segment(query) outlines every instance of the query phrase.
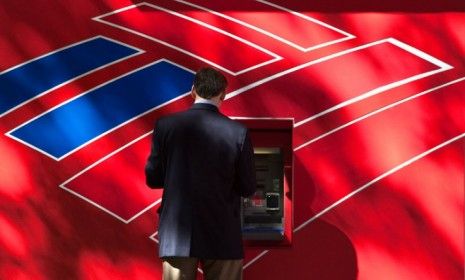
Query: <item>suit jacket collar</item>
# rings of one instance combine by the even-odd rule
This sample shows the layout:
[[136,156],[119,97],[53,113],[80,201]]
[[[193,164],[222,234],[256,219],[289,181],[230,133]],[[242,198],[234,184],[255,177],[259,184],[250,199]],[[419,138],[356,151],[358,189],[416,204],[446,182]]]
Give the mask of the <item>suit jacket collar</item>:
[[204,103],[194,103],[191,107],[191,109],[209,110],[211,111],[218,112],[220,112],[219,111],[218,107],[212,104]]

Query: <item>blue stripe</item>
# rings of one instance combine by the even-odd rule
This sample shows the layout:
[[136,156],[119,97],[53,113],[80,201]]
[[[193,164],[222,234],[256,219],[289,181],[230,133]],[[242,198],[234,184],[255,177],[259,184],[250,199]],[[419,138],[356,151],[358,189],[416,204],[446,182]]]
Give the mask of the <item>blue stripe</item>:
[[138,52],[138,50],[117,43],[101,37],[100,37],[75,45],[47,55],[6,72],[0,75],[0,115],[5,112],[34,97],[64,82],[102,66],[117,60]]
[[73,100],[45,114],[10,133],[13,136],[57,158],[61,157],[111,129],[149,110],[189,91],[192,85],[193,73],[165,61],[161,61],[136,72],[118,79],[99,88],[92,90]]

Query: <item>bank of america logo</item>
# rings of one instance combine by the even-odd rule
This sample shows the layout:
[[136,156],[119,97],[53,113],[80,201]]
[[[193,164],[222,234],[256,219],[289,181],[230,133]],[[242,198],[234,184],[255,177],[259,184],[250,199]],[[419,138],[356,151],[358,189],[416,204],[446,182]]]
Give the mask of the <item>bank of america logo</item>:
[[[311,17],[262,0],[251,2],[251,11],[265,8],[275,13],[268,14],[266,20],[258,14],[253,16],[221,10],[179,0],[168,3],[141,3],[129,6],[98,16],[93,19],[113,30],[145,41],[144,45],[136,47],[131,42],[101,35],[71,44],[6,70],[0,73],[0,117],[6,116],[60,88],[86,77],[96,76],[100,70],[127,63],[138,57],[156,52],[151,46],[161,46],[165,52],[157,58],[109,79],[99,76],[97,85],[69,98],[15,126],[5,134],[36,152],[60,162],[114,131],[129,124],[140,122],[143,116],[180,100],[190,91],[194,71],[190,65],[208,64],[222,70],[233,78],[245,81],[243,85],[232,88],[227,97],[229,101],[250,99],[256,109],[251,117],[268,117],[270,112],[273,116],[294,117],[296,131],[294,147],[297,151],[325,137],[330,131],[309,132],[312,122],[342,108],[408,83],[451,69],[451,66],[395,38],[387,38],[372,42],[354,44],[320,56],[307,56],[312,52],[355,39],[354,35]],[[142,170],[149,145],[150,131],[146,131],[68,179],[60,187],[83,199],[123,222],[128,224],[159,202],[160,193],[146,190],[142,172],[118,176],[130,170]],[[367,57],[380,52],[392,54],[385,59],[397,61],[399,65],[415,62],[419,67],[374,81],[354,78],[354,86],[350,88],[339,84],[341,95],[328,100],[309,91],[296,91],[292,87],[300,88],[298,80],[290,80],[287,87],[282,87],[288,77],[300,75],[302,81],[331,69],[335,78],[349,74],[356,75],[358,65],[347,67],[346,63],[358,57]],[[268,83],[275,83],[280,92],[271,92],[257,104],[252,95]],[[280,21],[291,18],[300,32],[280,27]],[[241,113],[241,108],[236,105],[235,110]],[[113,195],[101,195],[106,192]]]

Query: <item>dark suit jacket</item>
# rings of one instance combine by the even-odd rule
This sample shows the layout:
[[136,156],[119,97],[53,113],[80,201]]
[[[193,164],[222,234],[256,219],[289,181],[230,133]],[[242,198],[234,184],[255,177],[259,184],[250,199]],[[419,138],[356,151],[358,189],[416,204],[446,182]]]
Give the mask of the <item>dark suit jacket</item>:
[[243,259],[240,208],[240,196],[250,196],[255,192],[256,186],[252,147],[247,128],[221,114],[214,105],[196,103],[189,110],[159,119],[155,126],[151,152],[145,168],[147,186],[154,188],[164,187],[162,202],[160,207],[159,236],[160,244],[159,257],[178,256],[195,257],[203,259]]

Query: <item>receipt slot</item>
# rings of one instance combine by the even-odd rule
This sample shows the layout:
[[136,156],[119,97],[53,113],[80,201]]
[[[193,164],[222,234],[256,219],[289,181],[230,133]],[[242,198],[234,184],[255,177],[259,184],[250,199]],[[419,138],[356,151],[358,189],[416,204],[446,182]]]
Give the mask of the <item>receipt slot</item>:
[[246,246],[285,246],[291,244],[292,236],[292,186],[293,164],[292,139],[293,119],[285,119],[235,118],[248,127],[254,149],[255,159],[255,167],[257,182],[257,191],[250,197],[242,199],[241,212],[243,238]]

